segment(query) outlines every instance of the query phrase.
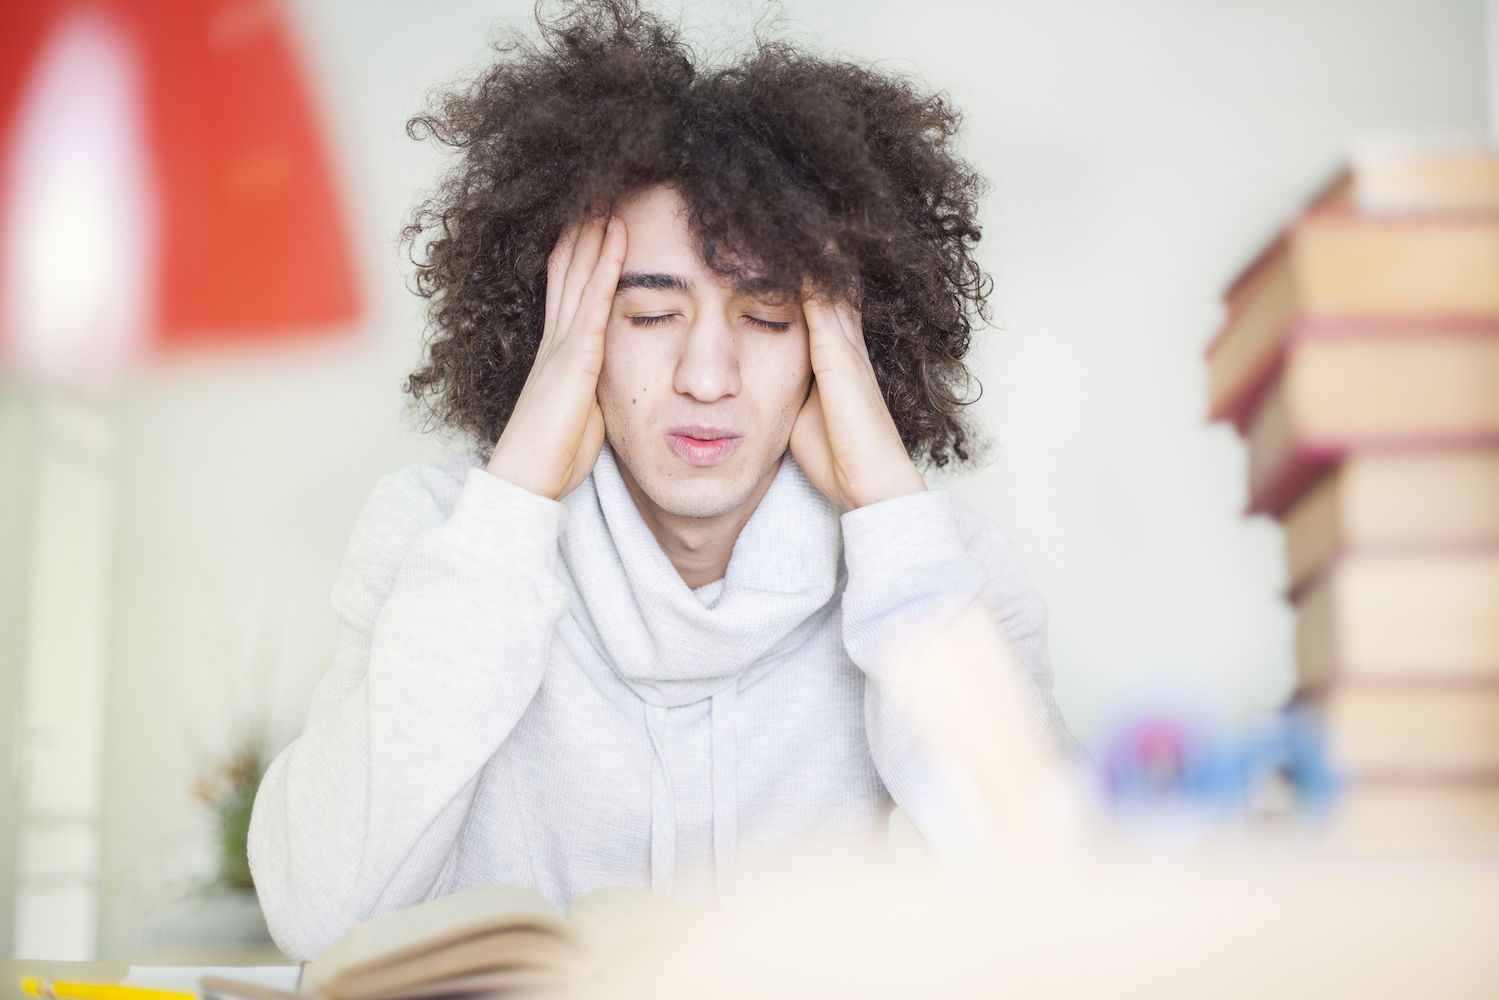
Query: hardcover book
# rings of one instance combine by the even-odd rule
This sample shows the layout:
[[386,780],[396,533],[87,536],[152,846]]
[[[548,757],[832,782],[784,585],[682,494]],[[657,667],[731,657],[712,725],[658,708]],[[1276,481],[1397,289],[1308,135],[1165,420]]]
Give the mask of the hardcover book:
[[1499,548],[1452,548],[1393,553],[1351,552],[1314,579],[1297,600],[1296,645],[1297,670],[1303,683],[1312,686],[1348,679],[1400,681],[1499,681]]
[[298,991],[331,1000],[420,1000],[437,997],[508,995],[556,990],[601,974],[612,962],[632,960],[649,942],[683,933],[703,915],[696,907],[643,889],[624,887],[597,888],[574,901],[564,914],[533,889],[514,885],[492,885],[473,888],[362,922],[305,966]]
[[1458,448],[1431,451],[1361,452],[1348,455],[1333,472],[1323,478],[1288,509],[1283,520],[1289,591],[1294,598],[1313,576],[1346,552],[1410,552],[1423,549],[1499,548],[1499,448]]
[[1288,355],[1286,367],[1258,409],[1246,432],[1250,462],[1250,512],[1280,515],[1339,459],[1354,451],[1431,449],[1499,445],[1499,327],[1463,333],[1432,329],[1420,335],[1379,336],[1350,335],[1306,337]]

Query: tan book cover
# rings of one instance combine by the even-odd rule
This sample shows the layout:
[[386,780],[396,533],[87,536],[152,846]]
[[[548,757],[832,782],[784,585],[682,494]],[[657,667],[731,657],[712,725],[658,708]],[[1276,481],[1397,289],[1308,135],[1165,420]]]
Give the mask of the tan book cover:
[[1315,709],[1323,720],[1330,759],[1335,772],[1354,779],[1481,778],[1499,777],[1499,684],[1416,684],[1336,683],[1300,693],[1297,700]]
[[1460,136],[1450,140],[1365,142],[1353,154],[1354,201],[1364,212],[1395,215],[1428,212],[1499,210],[1499,149]]
[[1499,858],[1499,780],[1433,780],[1355,781],[1340,792],[1320,832],[1323,845],[1340,853],[1376,857],[1469,858]]
[[1353,452],[1289,508],[1283,518],[1288,586],[1293,599],[1318,574],[1347,552],[1407,552],[1424,548],[1499,547],[1499,447],[1401,451]]
[[[1432,330],[1406,336],[1349,335],[1309,337],[1288,354],[1285,367],[1248,427],[1251,512],[1280,515],[1344,456],[1359,450],[1425,450],[1499,445],[1499,329],[1489,333]],[[1499,288],[1499,264],[1496,260],[1495,286]]]
[[1342,336],[1347,331],[1367,330],[1393,336],[1420,336],[1424,329],[1493,329],[1499,320],[1499,211],[1476,216],[1371,219],[1344,209],[1327,209],[1304,216],[1287,232],[1284,248],[1265,261],[1251,285],[1230,296],[1228,321],[1208,353],[1210,414],[1245,426],[1292,344],[1322,336]]
[[1495,327],[1499,312],[1499,150],[1471,143],[1438,145],[1391,143],[1365,146],[1249,264],[1224,294],[1229,313],[1207,352],[1211,416],[1246,427],[1273,380],[1289,344],[1306,335],[1363,326],[1391,333],[1418,333],[1424,328]]
[[1299,677],[1306,687],[1346,680],[1427,681],[1499,681],[1499,548],[1474,547],[1393,552],[1357,551],[1347,553],[1308,585],[1296,601],[1296,660]]

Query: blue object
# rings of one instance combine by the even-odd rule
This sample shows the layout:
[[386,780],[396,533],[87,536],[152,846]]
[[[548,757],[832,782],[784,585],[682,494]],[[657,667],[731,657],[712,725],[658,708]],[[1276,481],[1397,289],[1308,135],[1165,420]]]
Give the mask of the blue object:
[[1246,734],[1237,734],[1207,723],[1202,716],[1158,711],[1144,712],[1124,723],[1101,759],[1101,777],[1109,799],[1119,807],[1188,806],[1204,811],[1242,813],[1251,806],[1254,792],[1267,782],[1282,781],[1292,789],[1297,811],[1321,816],[1337,791],[1338,783],[1327,766],[1322,726],[1315,714],[1296,705]]

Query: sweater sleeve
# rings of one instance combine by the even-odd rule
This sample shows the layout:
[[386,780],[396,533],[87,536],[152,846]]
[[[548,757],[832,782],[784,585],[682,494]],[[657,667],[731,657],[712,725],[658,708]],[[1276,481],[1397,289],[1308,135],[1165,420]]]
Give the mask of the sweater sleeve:
[[357,519],[331,597],[341,628],[331,668],[313,692],[305,730],[270,764],[257,794],[248,839],[249,860],[269,928],[277,945],[293,960],[310,960],[361,920],[440,896],[482,770],[539,690],[554,632],[567,601],[558,573],[558,537],[567,512],[561,503],[534,495],[476,467],[468,469],[451,514],[445,518],[430,489],[410,470],[381,478]]
[[1009,642],[1024,673],[1022,688],[1029,712],[1064,759],[1081,755],[1081,747],[1069,732],[1052,697],[1052,672],[1046,638],[1046,610],[1043,600],[1024,577],[1001,531],[986,522],[978,530],[964,532],[953,500],[946,491],[930,490],[848,511],[841,517],[848,581],[843,600],[843,637],[848,655],[866,675],[865,724],[875,765],[892,797],[926,839],[936,844],[962,839],[960,806],[953,796],[963,794],[942,777],[914,729],[897,690],[883,674],[879,655],[893,639],[934,615],[978,599]]

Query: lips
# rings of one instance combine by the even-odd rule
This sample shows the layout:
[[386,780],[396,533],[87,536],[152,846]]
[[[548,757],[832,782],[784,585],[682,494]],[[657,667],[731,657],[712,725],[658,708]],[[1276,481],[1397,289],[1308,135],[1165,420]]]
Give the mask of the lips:
[[667,444],[678,457],[692,466],[701,467],[716,465],[727,459],[737,447],[742,438],[728,429],[708,427],[677,427],[669,430],[665,435]]

